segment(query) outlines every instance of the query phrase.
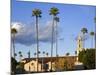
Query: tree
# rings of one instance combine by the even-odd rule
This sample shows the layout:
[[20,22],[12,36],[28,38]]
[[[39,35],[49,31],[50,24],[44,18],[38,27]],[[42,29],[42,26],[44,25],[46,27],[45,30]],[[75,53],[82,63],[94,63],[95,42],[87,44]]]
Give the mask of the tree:
[[21,51],[17,52],[19,53],[20,62],[23,56]]
[[83,48],[86,48],[84,47],[85,45],[85,34],[89,32],[88,31],[87,28],[82,28],[81,31],[83,34],[83,40],[84,40],[83,44]]
[[[92,39],[91,40],[91,48],[93,48],[93,37],[95,37],[95,33],[94,32],[90,32],[90,35]],[[95,38],[94,39],[95,41]]]
[[46,55],[48,58],[49,53],[47,51]]
[[62,58],[61,58],[58,60],[59,61],[55,63],[55,67],[56,71],[66,71],[68,68],[68,64],[66,59]]
[[14,55],[16,60],[16,58],[17,54],[15,53]]
[[79,61],[82,62],[87,69],[95,69],[96,65],[96,53],[95,49],[86,49],[88,50],[84,50],[80,52],[78,58],[79,56]]
[[45,53],[45,52],[44,50],[43,53],[43,57]]
[[[29,62],[30,62],[30,51],[26,54],[28,54]],[[29,64],[29,74],[30,72],[30,63]]]
[[[96,48],[96,32],[94,36],[95,42],[95,50]],[[96,25],[96,17],[94,17],[94,22]]]
[[30,51],[26,54],[28,54],[28,58],[30,58]]
[[71,54],[68,52],[67,51],[66,56],[69,56]]
[[21,74],[25,73],[24,64],[23,62],[18,62],[17,66],[16,67],[16,72],[17,74]]
[[96,24],[96,17],[94,17],[94,21]]
[[36,53],[34,53],[34,56],[36,56]]
[[14,28],[11,29],[12,38],[13,50],[13,54],[15,59],[15,35],[17,34],[17,30]]
[[17,62],[12,56],[11,58],[11,69],[12,73],[16,74],[15,73],[17,64]]
[[32,12],[32,16],[35,16],[36,22],[36,29],[37,37],[36,35],[37,45],[37,73],[38,71],[38,63],[39,53],[38,55],[39,47],[39,41],[38,28],[38,20],[41,16],[42,13],[40,9],[34,9]]
[[52,31],[51,29],[52,34],[51,47],[51,72],[52,70],[52,60],[53,52],[53,48],[54,36],[54,25],[55,17],[58,16],[56,15],[60,13],[59,12],[58,8],[53,7],[50,9],[50,13],[48,14],[52,15]]
[[75,55],[77,55],[77,51],[75,51]]

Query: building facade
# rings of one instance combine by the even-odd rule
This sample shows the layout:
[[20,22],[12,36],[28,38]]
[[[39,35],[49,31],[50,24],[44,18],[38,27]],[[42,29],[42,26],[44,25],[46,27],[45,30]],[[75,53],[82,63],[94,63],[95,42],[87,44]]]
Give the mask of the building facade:
[[[59,66],[63,64],[59,62],[62,62],[62,59],[67,61],[67,64],[64,64],[68,66],[67,68],[70,69],[74,69],[74,65],[76,60],[76,56],[63,56],[61,57],[52,57],[52,70],[55,71],[58,69],[60,70],[60,68],[56,68],[55,66],[57,65],[57,61],[55,60],[59,60],[58,66]],[[51,57],[40,57],[38,63],[38,70],[39,72],[43,72],[50,71],[51,67]],[[22,62],[24,63],[24,70],[28,72],[37,72],[37,63],[36,58],[26,58],[21,61]],[[61,66],[61,67],[62,67],[63,66]]]

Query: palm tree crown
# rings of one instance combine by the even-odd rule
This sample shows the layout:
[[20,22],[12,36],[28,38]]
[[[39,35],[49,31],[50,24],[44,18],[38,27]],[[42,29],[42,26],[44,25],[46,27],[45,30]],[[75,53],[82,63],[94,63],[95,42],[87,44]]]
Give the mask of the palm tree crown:
[[87,28],[82,28],[81,31],[83,34],[88,33],[88,32]]
[[59,17],[55,17],[54,20],[57,22],[59,22]]
[[90,32],[90,35],[93,36],[96,34],[94,32]]
[[43,51],[43,54],[45,54],[45,51]]
[[14,52],[14,56],[17,56],[16,52],[15,54]]
[[49,54],[50,53],[46,53],[47,57]]
[[50,15],[57,16],[55,15],[59,14],[58,10],[59,12],[58,8],[52,7],[50,10]]
[[40,9],[34,9],[32,12],[32,16],[41,17],[42,12],[41,11]]
[[16,34],[17,32],[18,31],[14,28],[12,28],[11,31],[12,34]]
[[21,51],[17,52],[21,55],[22,52]]

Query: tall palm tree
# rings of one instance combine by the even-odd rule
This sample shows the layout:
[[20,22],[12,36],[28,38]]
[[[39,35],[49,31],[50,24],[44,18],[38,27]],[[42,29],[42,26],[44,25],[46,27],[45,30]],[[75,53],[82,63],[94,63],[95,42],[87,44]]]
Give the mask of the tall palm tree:
[[21,62],[21,59],[23,56],[21,51],[18,52],[20,60]]
[[36,56],[36,53],[34,53],[34,56]]
[[38,55],[39,47],[39,41],[38,28],[38,21],[41,16],[42,13],[40,9],[34,9],[32,12],[32,16],[34,16],[36,20],[36,29],[37,37],[36,35],[37,40],[36,38],[37,42],[37,73],[38,71],[38,63],[39,53]]
[[30,59],[30,51],[26,54],[28,54],[28,58]]
[[[95,49],[96,47],[96,33],[94,34],[95,44]],[[94,22],[96,25],[96,17],[94,17]],[[95,30],[95,32],[96,32],[96,31]]]
[[58,54],[58,29],[57,22],[59,22],[59,17],[55,17],[56,27],[56,36],[55,34],[56,40],[56,58]]
[[16,60],[17,53],[14,54]]
[[66,56],[69,56],[71,54],[68,52],[67,51]]
[[[42,72],[43,70],[44,62],[44,58],[42,58]],[[45,51],[41,52],[43,53],[43,57],[45,57]]]
[[51,46],[51,72],[52,70],[52,61],[53,51],[53,47],[54,35],[54,25],[55,17],[58,16],[56,15],[60,13],[59,12],[58,8],[53,7],[50,9],[50,13],[48,14],[52,15],[52,31],[51,29],[52,33]]
[[77,51],[75,51],[75,55],[77,55]]
[[93,37],[95,37],[95,33],[93,31],[91,32],[90,33],[92,39],[91,40],[91,48],[93,48]]
[[46,55],[48,58],[49,53],[47,51]]
[[[27,53],[28,55],[29,63],[30,61],[30,51]],[[29,64],[29,74],[30,72],[30,63]]]
[[89,32],[88,31],[87,28],[82,28],[81,31],[83,34],[83,48],[85,48],[85,34]]
[[45,52],[44,50],[43,53],[43,57],[45,53]]
[[17,30],[15,28],[11,28],[12,39],[13,51],[13,56],[15,60],[15,35],[17,34]]

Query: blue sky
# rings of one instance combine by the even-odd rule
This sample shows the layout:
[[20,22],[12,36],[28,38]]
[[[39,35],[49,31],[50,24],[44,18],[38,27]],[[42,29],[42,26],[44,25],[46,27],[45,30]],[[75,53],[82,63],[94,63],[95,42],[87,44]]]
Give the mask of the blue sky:
[[[96,8],[95,6],[81,5],[66,4],[62,4],[44,3],[28,2],[18,1],[12,0],[11,15],[11,24],[14,25],[19,29],[19,31],[20,33],[22,29],[23,30],[21,34],[16,35],[16,53],[18,53],[18,51],[22,51],[23,56],[26,57],[27,57],[27,53],[30,49],[31,53],[31,57],[34,57],[34,52],[36,52],[36,44],[34,39],[33,41],[33,34],[35,37],[35,33],[36,32],[32,33],[35,29],[34,26],[35,22],[33,17],[32,16],[32,11],[34,8],[38,8],[42,10],[42,17],[39,21],[40,33],[41,38],[40,39],[40,51],[42,52],[44,51],[49,53],[49,57],[50,55],[50,37],[49,32],[50,34],[50,28],[49,30],[52,21],[52,17],[49,15],[49,11],[51,7],[57,7],[59,10],[60,14],[58,14],[59,18],[60,18],[60,22],[58,23],[58,27],[59,35],[58,39],[62,39],[61,38],[64,40],[58,40],[58,49],[59,55],[66,55],[64,54],[68,52],[72,55],[74,55],[74,53],[77,47],[75,39],[80,32],[80,30],[84,27],[88,29],[88,32],[93,31],[95,31],[95,27],[94,18],[96,15]],[[85,45],[86,48],[90,48],[91,46],[91,41],[90,37],[86,40]],[[53,54],[55,57],[55,47],[54,50],[54,54]],[[19,26],[16,25],[19,24]]]

